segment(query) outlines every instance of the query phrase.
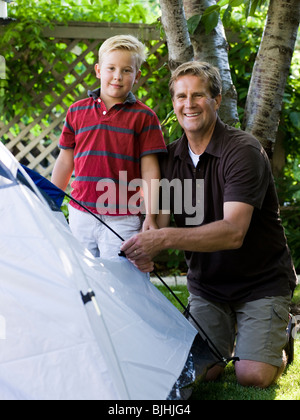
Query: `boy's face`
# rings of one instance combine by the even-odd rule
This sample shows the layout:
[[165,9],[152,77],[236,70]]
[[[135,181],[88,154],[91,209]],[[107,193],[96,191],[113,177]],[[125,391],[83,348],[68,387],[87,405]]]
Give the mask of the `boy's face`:
[[141,71],[136,71],[136,60],[134,56],[131,52],[122,50],[115,50],[105,55],[101,64],[96,64],[95,68],[97,77],[101,80],[101,96],[107,106],[112,106],[117,103],[124,102],[126,99],[134,84],[137,83],[141,75]]

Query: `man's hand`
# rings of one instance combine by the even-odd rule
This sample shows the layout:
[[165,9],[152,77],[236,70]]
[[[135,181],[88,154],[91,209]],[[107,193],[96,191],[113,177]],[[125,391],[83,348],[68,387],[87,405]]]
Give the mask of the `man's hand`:
[[138,234],[126,241],[123,245],[121,249],[126,255],[128,259],[138,268],[143,272],[150,272],[154,270],[154,265],[153,260],[155,256],[157,256],[162,249],[161,246],[162,242],[161,240],[162,230],[148,230],[148,231]]
[[139,260],[134,261],[130,259],[127,260],[131,262],[131,263],[143,273],[151,273],[153,272],[155,267],[154,262],[150,261],[150,262]]

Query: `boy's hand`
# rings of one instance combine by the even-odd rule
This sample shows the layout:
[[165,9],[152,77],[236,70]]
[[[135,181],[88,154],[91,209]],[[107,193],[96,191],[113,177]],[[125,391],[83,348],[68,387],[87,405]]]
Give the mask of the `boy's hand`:
[[159,229],[159,227],[157,223],[156,222],[156,217],[150,216],[146,216],[146,218],[143,224],[142,231],[143,232],[145,232],[149,230]]

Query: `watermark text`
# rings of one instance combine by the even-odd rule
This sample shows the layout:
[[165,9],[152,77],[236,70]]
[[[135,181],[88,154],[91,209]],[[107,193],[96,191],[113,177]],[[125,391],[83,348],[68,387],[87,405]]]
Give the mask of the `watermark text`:
[[[102,215],[129,215],[146,214],[151,210],[151,214],[159,214],[160,210],[164,214],[185,215],[185,224],[188,226],[199,225],[203,223],[204,219],[204,179],[199,179],[195,180],[191,179],[174,179],[170,181],[167,179],[151,179],[151,186],[144,179],[135,179],[128,182],[127,171],[119,171],[119,180],[106,179],[102,179],[97,182],[96,191],[100,193],[97,202],[97,212]],[[150,206],[147,204],[147,200],[151,201]]]

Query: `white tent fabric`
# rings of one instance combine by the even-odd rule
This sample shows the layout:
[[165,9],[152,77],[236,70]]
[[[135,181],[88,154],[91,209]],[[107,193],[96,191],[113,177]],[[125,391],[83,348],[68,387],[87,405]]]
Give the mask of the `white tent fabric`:
[[[153,286],[149,280],[126,260],[120,257],[110,261],[94,259],[71,234],[67,226],[58,221],[41,196],[23,185],[0,176],[0,330],[0,400],[110,400],[121,399],[144,400],[161,400],[166,399],[184,367],[197,332],[172,304]],[[23,170],[0,142],[0,160],[16,177],[16,170]],[[80,291],[85,296],[92,290],[95,296],[84,305]]]

